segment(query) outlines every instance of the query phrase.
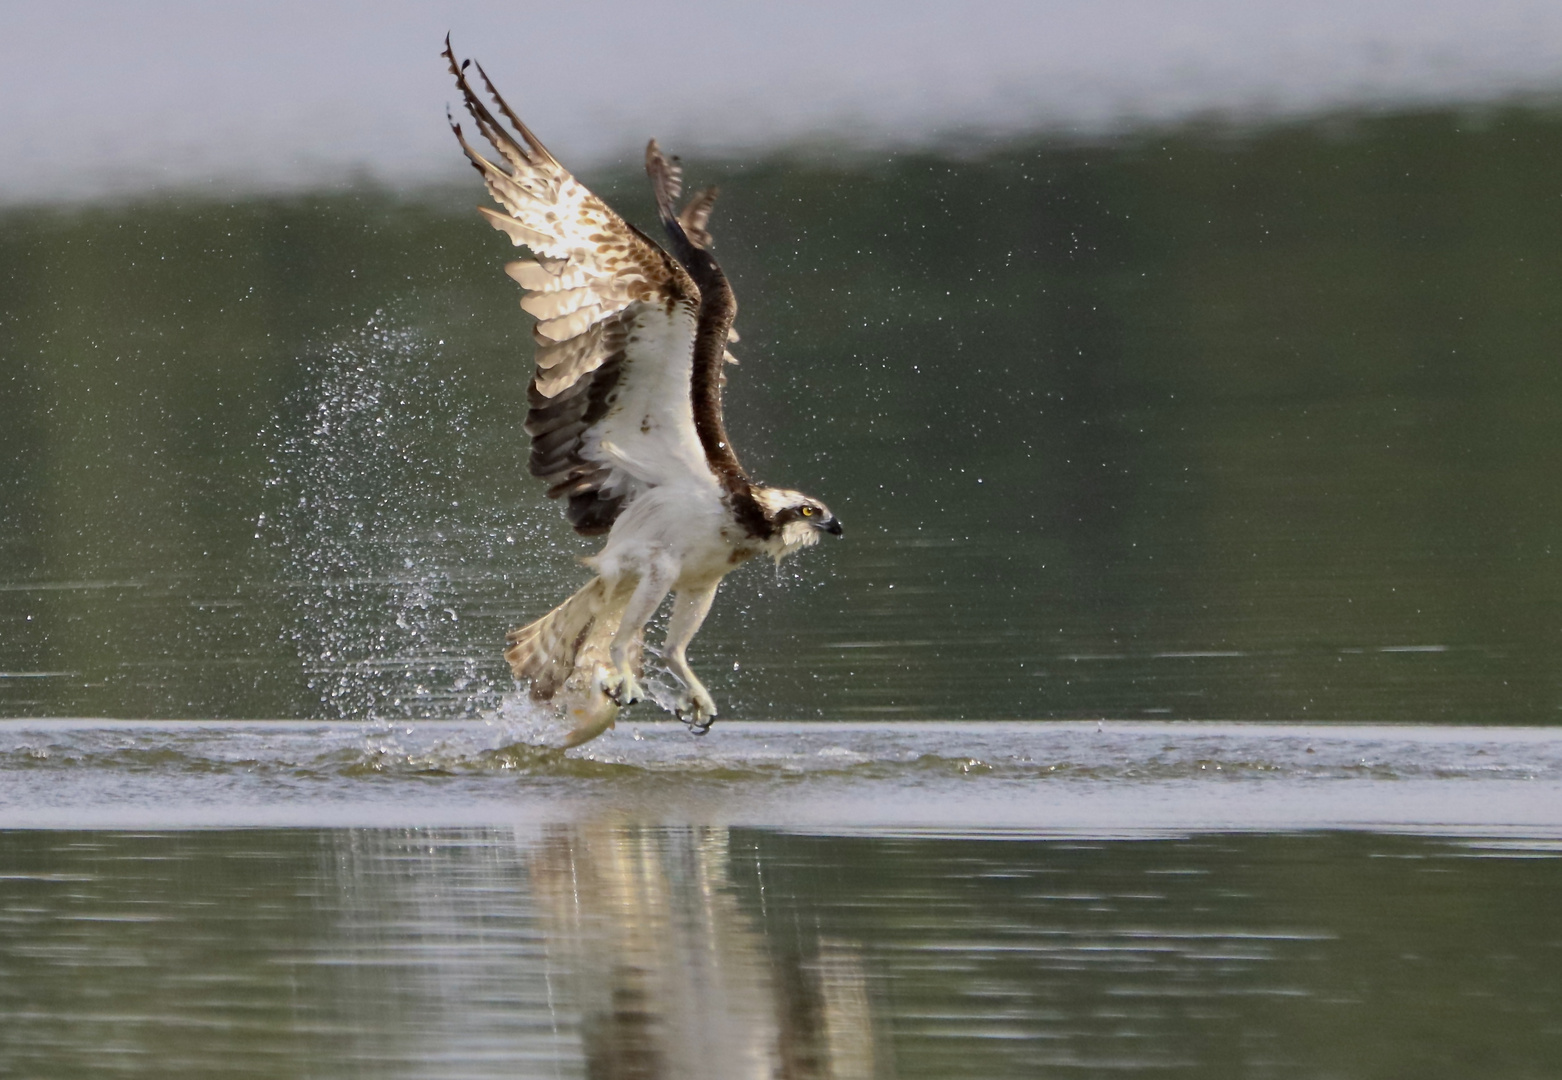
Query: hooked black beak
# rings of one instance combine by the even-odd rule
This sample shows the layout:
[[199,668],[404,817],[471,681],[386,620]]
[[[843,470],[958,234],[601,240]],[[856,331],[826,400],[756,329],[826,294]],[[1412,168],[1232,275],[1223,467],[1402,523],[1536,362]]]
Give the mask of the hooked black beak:
[[834,536],[839,537],[843,536],[843,528],[839,520],[832,516],[829,520],[821,525],[822,530]]

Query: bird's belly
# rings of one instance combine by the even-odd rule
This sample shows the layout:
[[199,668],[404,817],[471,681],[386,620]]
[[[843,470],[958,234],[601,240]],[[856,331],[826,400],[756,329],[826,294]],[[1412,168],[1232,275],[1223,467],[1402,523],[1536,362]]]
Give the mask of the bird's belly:
[[640,576],[655,564],[676,566],[676,587],[681,589],[710,584],[743,562],[749,553],[742,537],[733,535],[734,526],[721,502],[703,491],[679,493],[657,488],[632,504],[615,525],[605,548],[592,563],[609,576]]
[[734,545],[725,537],[716,537],[715,542],[693,546],[684,553],[676,586],[680,590],[707,586],[718,580],[752,556],[753,551],[743,545]]

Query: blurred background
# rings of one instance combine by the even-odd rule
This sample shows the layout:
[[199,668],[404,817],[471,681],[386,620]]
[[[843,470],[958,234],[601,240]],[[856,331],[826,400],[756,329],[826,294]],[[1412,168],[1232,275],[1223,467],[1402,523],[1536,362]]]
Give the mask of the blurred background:
[[505,630],[542,612],[582,581],[580,541],[524,469],[528,324],[500,267],[514,252],[471,210],[483,197],[445,125],[454,90],[438,54],[448,29],[461,56],[475,55],[551,149],[633,222],[654,220],[638,160],[647,136],[684,155],[691,184],[720,183],[716,249],[739,291],[743,340],[728,390],[729,426],[758,477],[819,493],[845,520],[849,536],[780,569],[752,565],[730,579],[692,652],[727,715],[760,718],[1260,718],[1552,723],[1562,717],[1558,475],[1561,464],[1562,8],[1543,3],[1109,2],[856,5],[283,3],[0,4],[0,714],[20,715],[385,718],[481,716],[514,690],[498,652]]

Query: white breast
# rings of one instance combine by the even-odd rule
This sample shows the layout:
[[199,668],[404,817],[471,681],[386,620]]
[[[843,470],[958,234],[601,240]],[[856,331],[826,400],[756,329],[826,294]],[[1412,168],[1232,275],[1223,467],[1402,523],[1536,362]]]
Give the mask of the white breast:
[[638,577],[653,560],[673,560],[680,568],[679,579],[719,577],[732,567],[731,516],[715,484],[692,483],[657,486],[637,495],[615,522],[603,551],[589,562],[603,575],[616,579],[627,573]]

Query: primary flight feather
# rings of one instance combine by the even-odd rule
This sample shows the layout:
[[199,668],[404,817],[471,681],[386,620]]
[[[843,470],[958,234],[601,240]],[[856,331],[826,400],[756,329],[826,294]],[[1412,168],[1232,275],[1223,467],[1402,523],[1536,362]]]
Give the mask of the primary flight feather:
[[779,559],[843,528],[824,503],[796,491],[759,485],[743,470],[724,428],[721,394],[737,301],[712,252],[708,224],[715,188],[696,193],[680,211],[681,169],[650,141],[645,161],[670,251],[627,223],[562,167],[498,94],[479,64],[475,68],[505,125],[475,93],[447,40],[444,54],[475,126],[500,161],[479,154],[452,119],[455,135],[501,210],[479,207],[487,221],[534,254],[504,269],[525,290],[520,306],[534,316],[535,362],[525,429],[532,441],[529,469],[548,484],[548,495],[567,500],[566,516],[578,533],[608,537],[600,553],[586,561],[597,576],[547,615],[511,633],[505,657],[536,698],[558,703],[575,723],[565,745],[579,745],[612,726],[620,708],[640,700],[644,626],[670,592],[675,599],[662,657],[684,689],[674,711],[697,733],[707,732],[718,710],[688,664],[685,651],[707,614],[723,576],[757,554]]

